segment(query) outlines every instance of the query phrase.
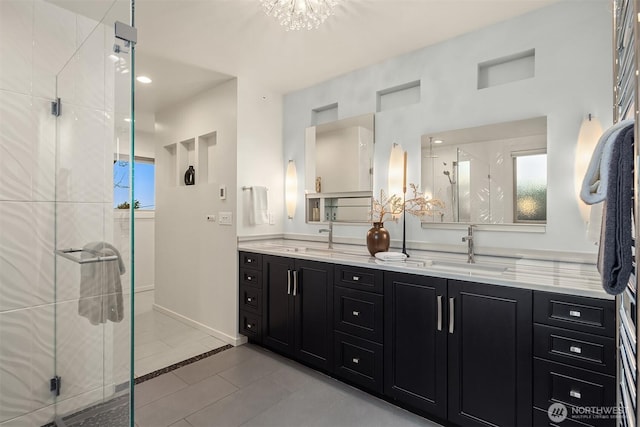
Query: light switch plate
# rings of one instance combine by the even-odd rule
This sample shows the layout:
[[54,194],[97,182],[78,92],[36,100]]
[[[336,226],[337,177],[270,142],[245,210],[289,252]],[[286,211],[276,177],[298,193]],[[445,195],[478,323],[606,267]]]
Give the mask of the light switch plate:
[[232,212],[219,212],[219,224],[222,225],[232,225],[233,223]]
[[215,222],[217,218],[216,215],[212,214],[206,216],[207,221],[214,222]]

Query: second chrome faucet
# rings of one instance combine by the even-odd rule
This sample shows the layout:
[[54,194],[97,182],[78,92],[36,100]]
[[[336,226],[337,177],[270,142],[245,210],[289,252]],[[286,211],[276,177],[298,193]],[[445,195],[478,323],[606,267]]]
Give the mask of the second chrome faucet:
[[474,240],[473,231],[474,225],[469,225],[468,228],[467,236],[462,237],[462,242],[467,242],[468,246],[468,258],[467,262],[470,263],[475,263],[474,244]]
[[333,223],[331,220],[329,223],[329,228],[327,229],[321,229],[320,228],[319,233],[327,232],[328,234],[328,249],[333,249]]

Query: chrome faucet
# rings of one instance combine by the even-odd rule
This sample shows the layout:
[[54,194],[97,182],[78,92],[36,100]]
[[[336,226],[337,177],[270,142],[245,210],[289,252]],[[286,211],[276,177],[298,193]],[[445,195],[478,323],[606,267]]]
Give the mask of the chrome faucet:
[[473,232],[474,225],[469,225],[468,228],[467,236],[462,237],[462,242],[467,242],[468,244],[468,258],[467,262],[470,263],[475,263],[474,245],[474,241]]
[[328,249],[333,249],[333,223],[331,220],[329,223],[329,228],[327,229],[321,229],[320,228],[319,233],[327,232],[328,234]]

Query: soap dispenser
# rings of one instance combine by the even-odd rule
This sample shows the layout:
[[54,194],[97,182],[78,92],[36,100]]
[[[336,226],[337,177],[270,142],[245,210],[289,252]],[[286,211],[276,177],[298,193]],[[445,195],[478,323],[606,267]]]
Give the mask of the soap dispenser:
[[194,166],[190,165],[185,173],[184,177],[184,181],[185,185],[194,185],[195,183],[195,171]]

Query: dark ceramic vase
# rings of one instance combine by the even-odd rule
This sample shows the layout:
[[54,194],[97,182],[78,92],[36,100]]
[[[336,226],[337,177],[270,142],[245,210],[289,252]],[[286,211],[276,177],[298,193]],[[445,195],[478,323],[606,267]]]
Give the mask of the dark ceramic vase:
[[368,250],[372,256],[379,252],[383,252],[388,251],[390,244],[390,236],[388,232],[384,227],[382,222],[374,222],[372,228],[368,231],[367,236],[367,246]]
[[195,171],[194,167],[190,165],[188,169],[185,173],[184,178],[185,185],[194,185],[195,183]]

